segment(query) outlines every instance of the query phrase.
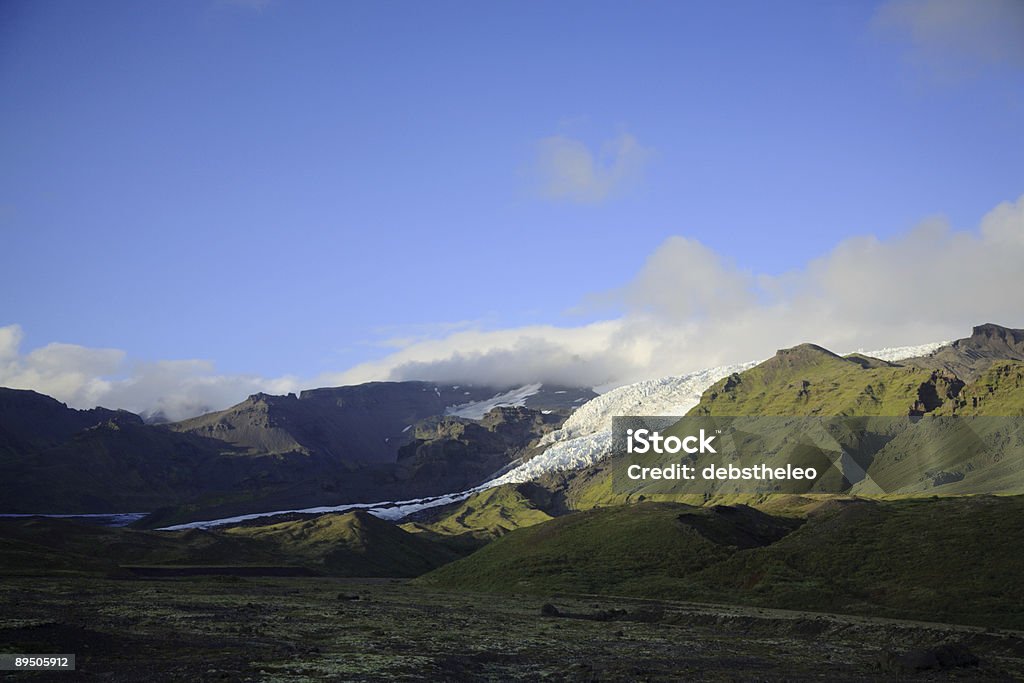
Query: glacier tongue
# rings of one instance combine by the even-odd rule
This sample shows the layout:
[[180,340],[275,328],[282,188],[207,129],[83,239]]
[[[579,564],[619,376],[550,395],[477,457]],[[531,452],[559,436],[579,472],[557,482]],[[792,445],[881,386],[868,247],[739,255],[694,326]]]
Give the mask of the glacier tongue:
[[550,444],[544,452],[527,462],[484,484],[487,488],[508,483],[519,483],[535,479],[548,472],[582,468],[593,464],[607,455],[611,442],[611,420],[613,416],[632,415],[683,415],[698,403],[703,392],[719,380],[735,372],[741,372],[757,365],[760,360],[700,370],[689,374],[642,381],[614,389],[585,403],[570,416],[559,430],[545,436],[541,444]]

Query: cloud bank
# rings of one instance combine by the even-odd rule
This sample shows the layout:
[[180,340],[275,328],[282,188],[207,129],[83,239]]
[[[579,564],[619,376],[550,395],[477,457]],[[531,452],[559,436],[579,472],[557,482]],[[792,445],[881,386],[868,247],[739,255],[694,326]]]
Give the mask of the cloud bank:
[[901,236],[885,242],[869,235],[848,239],[799,270],[776,276],[744,271],[700,243],[684,237],[670,237],[649,258],[634,280],[622,289],[601,294],[600,300],[617,302],[623,313],[611,319],[575,327],[536,326],[487,332],[471,331],[412,345],[385,358],[330,377],[341,384],[384,378],[487,383],[525,383],[539,381],[606,386],[765,357],[778,349],[810,341],[841,351],[917,344],[966,336],[972,326],[986,321],[1024,327],[1024,195],[1015,202],[1002,203],[984,217],[977,229],[957,231],[941,218],[929,219]]
[[246,375],[219,375],[210,361],[192,360],[130,361],[125,351],[114,349],[100,349],[62,343],[52,343],[24,354],[20,350],[23,332],[19,325],[0,326],[0,386],[39,391],[77,408],[90,408],[99,405],[130,410],[144,415],[176,420],[229,406],[255,392],[287,393],[298,389],[301,384],[295,377],[269,378]]
[[25,353],[20,349],[22,333],[17,324],[0,328],[0,386],[40,390],[78,408],[101,405],[180,418],[228,406],[257,391],[284,393],[305,387],[348,384],[372,380],[424,379],[439,382],[514,385],[541,382],[603,387],[770,356],[776,349],[811,341],[839,351],[917,344],[966,336],[974,324],[989,322],[1024,328],[1024,197],[995,206],[972,230],[956,230],[941,218],[930,219],[890,241],[868,236],[849,238],[803,268],[777,276],[743,270],[699,242],[683,237],[670,237],[649,258],[631,284],[596,296],[617,310],[605,320],[577,326],[541,325],[489,331],[457,327],[432,339],[412,339],[383,359],[310,379],[217,374],[212,363],[195,360],[135,362],[122,350],[89,348],[68,344],[51,344]]

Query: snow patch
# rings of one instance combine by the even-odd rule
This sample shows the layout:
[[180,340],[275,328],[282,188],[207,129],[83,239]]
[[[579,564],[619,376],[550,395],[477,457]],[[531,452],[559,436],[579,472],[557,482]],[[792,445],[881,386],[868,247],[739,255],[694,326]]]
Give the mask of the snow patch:
[[445,411],[445,415],[477,420],[482,419],[485,414],[495,407],[508,406],[522,406],[529,397],[535,395],[540,391],[542,384],[536,383],[523,386],[482,401],[470,402],[449,407]]

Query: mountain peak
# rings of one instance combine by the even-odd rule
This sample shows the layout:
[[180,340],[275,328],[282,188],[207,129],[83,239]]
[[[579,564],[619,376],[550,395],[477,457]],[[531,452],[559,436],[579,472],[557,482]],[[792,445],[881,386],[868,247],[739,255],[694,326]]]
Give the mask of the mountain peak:
[[971,336],[960,339],[947,346],[941,347],[929,355],[905,360],[902,364],[947,371],[967,382],[975,381],[984,374],[993,363],[998,360],[1024,361],[1024,329],[1010,328],[992,323],[987,323],[973,327]]
[[816,365],[823,362],[834,361],[847,362],[843,358],[823,347],[810,343],[803,343],[792,347],[778,350],[774,356],[766,361],[761,365],[766,369],[790,369]]
[[[1001,342],[1010,346],[1020,346],[1024,345],[1024,329],[1017,329],[1005,327],[994,323],[986,323],[974,327],[971,336],[969,340],[976,343],[982,343]],[[957,344],[968,340],[958,340]]]
[[803,343],[789,348],[777,350],[776,356],[805,357],[825,356],[837,359],[841,357],[821,346],[811,343]]

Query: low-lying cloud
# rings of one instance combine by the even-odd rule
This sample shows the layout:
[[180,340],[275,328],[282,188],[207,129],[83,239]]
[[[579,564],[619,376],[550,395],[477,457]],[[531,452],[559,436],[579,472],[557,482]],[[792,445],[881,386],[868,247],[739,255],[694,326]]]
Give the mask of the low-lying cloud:
[[257,391],[283,393],[304,387],[349,384],[373,380],[421,379],[441,382],[512,385],[540,382],[590,386],[607,386],[770,356],[776,349],[811,341],[839,351],[917,344],[966,336],[974,324],[989,322],[1024,327],[1024,196],[993,208],[972,230],[956,230],[941,218],[930,219],[896,238],[853,237],[797,270],[777,276],[743,270],[693,239],[670,237],[650,257],[632,282],[617,291],[595,293],[595,298],[617,310],[605,320],[577,326],[541,325],[488,331],[458,327],[435,338],[410,340],[385,358],[310,379],[217,374],[212,363],[194,360],[136,362],[117,349],[94,349],[68,344],[51,344],[25,353],[20,349],[22,333],[17,324],[0,328],[0,386],[40,390],[76,407],[109,406],[179,418],[227,406]]
[[216,374],[213,362],[199,360],[130,361],[123,350],[90,348],[72,344],[52,343],[26,353],[20,351],[23,332],[18,324],[0,327],[0,386],[35,390],[54,397],[73,407],[90,408],[99,405],[130,410],[147,416],[175,420],[226,407],[255,392],[287,393],[298,389],[301,384],[295,377],[267,378],[257,376]]

